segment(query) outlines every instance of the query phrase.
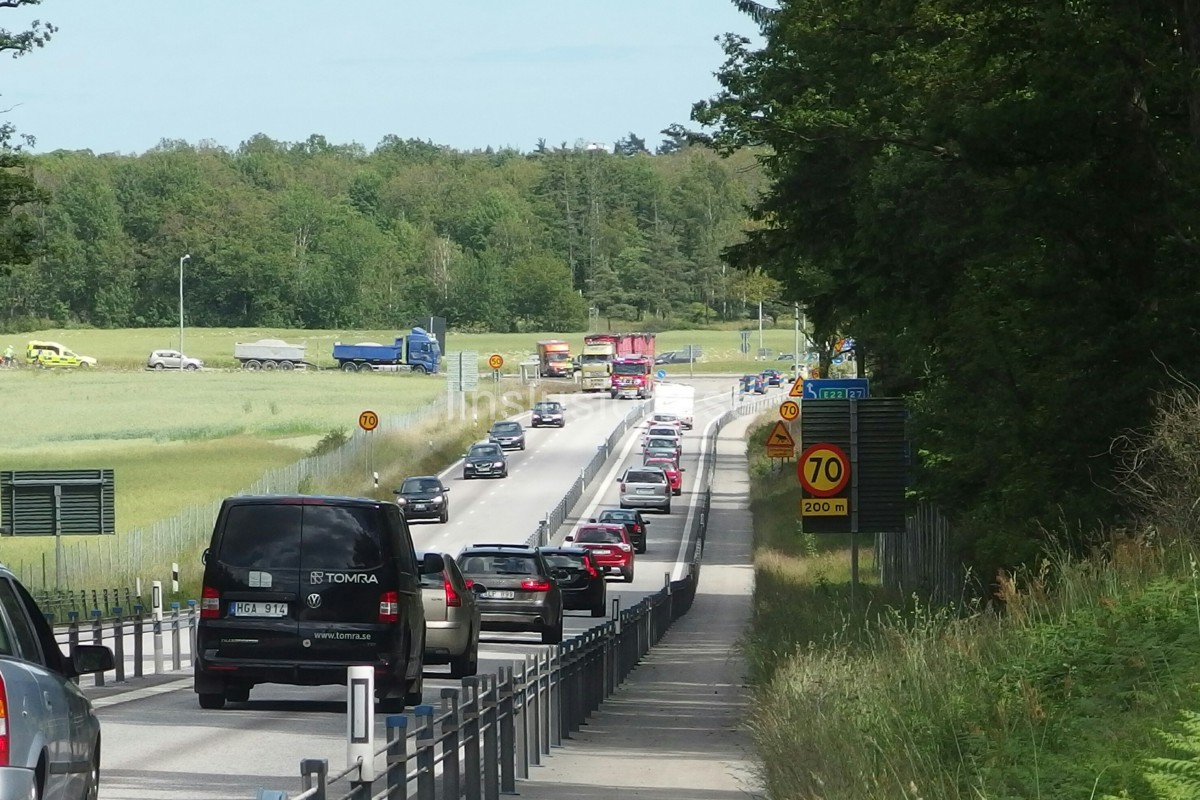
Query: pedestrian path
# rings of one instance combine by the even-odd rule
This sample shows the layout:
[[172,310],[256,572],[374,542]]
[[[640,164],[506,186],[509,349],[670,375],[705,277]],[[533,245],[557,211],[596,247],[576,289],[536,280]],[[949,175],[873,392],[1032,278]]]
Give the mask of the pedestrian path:
[[738,647],[750,618],[753,571],[751,564],[752,522],[749,509],[744,434],[754,418],[749,416],[731,421],[720,435],[714,465],[712,509],[698,592],[690,612],[679,620],[582,729],[530,770],[529,780],[518,782],[518,793],[528,800],[736,800],[761,795],[752,745],[745,725],[749,690],[744,684],[745,668]]

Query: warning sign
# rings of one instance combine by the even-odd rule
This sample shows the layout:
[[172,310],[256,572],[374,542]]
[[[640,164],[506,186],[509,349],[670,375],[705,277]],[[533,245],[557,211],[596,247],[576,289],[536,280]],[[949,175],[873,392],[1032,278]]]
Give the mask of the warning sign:
[[795,454],[795,442],[786,425],[781,421],[777,421],[766,439],[766,448],[768,457],[788,459],[793,458]]
[[794,381],[789,391],[788,396],[790,397],[803,398],[803,391],[804,377],[798,375]]

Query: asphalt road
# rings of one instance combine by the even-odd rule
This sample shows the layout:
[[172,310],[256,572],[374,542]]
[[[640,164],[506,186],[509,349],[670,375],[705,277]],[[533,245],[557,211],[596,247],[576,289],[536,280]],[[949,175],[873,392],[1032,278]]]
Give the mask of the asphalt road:
[[[294,687],[274,685],[256,686],[249,702],[214,712],[199,710],[189,677],[128,695],[105,698],[99,709],[103,730],[101,799],[110,800],[253,798],[260,787],[300,792],[299,763],[302,758],[328,758],[331,772],[339,772],[346,763],[345,689],[341,687]],[[443,476],[451,487],[451,521],[447,524],[415,523],[412,530],[416,547],[456,554],[464,545],[481,541],[523,542],[540,520],[560,499],[632,405],[600,395],[571,395],[563,399],[569,414],[566,428],[529,430],[527,451],[509,453],[509,478],[463,481],[458,467]],[[634,583],[609,582],[609,596],[627,604],[662,587],[665,575],[676,569],[697,495],[692,490],[701,474],[700,452],[707,423],[730,407],[730,377],[691,380],[697,388],[696,426],[685,438],[683,495],[674,499],[672,515],[650,513],[649,550],[636,558]],[[633,429],[624,439],[554,538],[559,542],[578,520],[593,516],[597,508],[617,505],[615,481],[626,464],[639,463],[640,429]],[[543,648],[535,634],[491,634],[482,639],[480,673],[491,673]],[[437,705],[440,689],[459,685],[448,678],[445,667],[431,667],[425,677],[424,700]],[[567,636],[590,628],[595,622],[584,612],[568,612]],[[377,741],[383,741],[383,715],[377,715]]]

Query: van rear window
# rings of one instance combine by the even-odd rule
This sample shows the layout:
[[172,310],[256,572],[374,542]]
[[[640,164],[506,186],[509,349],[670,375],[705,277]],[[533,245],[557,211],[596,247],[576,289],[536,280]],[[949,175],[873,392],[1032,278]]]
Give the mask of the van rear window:
[[360,570],[377,568],[384,563],[384,539],[387,529],[384,515],[379,509],[330,505],[304,506],[303,550],[302,569],[339,570]]
[[300,558],[300,532],[303,505],[287,505],[248,504],[231,506],[228,510],[219,546],[218,560],[230,566],[251,569],[298,569]]
[[631,471],[626,477],[626,482],[631,483],[651,483],[660,484],[666,482],[666,476],[660,471]]

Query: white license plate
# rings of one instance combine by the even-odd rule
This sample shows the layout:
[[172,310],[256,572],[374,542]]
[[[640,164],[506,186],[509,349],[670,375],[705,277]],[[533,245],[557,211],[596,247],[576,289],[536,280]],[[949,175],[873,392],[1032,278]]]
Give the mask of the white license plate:
[[416,511],[423,511],[427,509],[427,506],[424,504],[414,504],[413,509]]
[[592,552],[597,555],[610,555],[612,551],[609,549],[593,549]]
[[487,599],[512,599],[516,596],[513,590],[490,590],[483,593],[483,597]]
[[288,604],[281,602],[252,602],[230,601],[229,606],[229,616],[248,617],[284,617],[288,615]]
[[637,491],[638,494],[647,495],[653,494],[655,490],[648,488],[639,488]]

